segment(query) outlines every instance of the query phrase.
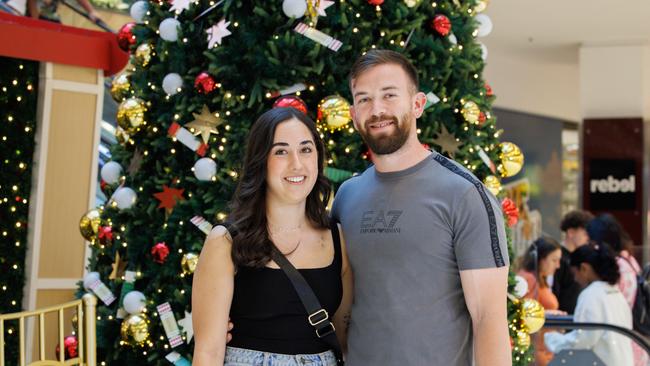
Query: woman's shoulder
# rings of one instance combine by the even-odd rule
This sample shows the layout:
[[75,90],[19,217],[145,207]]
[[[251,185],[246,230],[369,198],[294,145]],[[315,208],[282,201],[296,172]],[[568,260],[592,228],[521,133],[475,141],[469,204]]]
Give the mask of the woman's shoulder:
[[516,274],[522,277],[528,282],[536,282],[536,279],[534,274],[524,269],[520,269]]
[[232,246],[232,238],[227,228],[223,225],[219,225],[212,228],[206,239],[204,244],[204,248],[209,247],[214,250],[215,249],[226,250],[229,252]]
[[213,227],[209,234],[208,235],[207,240],[211,240],[224,241],[232,242],[232,238],[230,235],[230,233],[226,227],[222,225],[218,225],[214,227]]

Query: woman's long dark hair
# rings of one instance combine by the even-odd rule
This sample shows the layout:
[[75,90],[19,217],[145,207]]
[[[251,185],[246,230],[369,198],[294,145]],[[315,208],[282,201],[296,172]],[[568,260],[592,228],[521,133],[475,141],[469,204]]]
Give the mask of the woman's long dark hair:
[[581,246],[571,253],[571,266],[575,267],[579,267],[581,263],[586,263],[590,264],[594,271],[602,281],[607,282],[612,285],[616,284],[620,278],[619,267],[617,263],[615,255],[611,248],[606,244],[599,244],[593,243],[591,244]]
[[561,249],[561,245],[553,238],[546,236],[542,236],[533,242],[526,252],[523,259],[522,268],[527,271],[536,275],[537,281],[547,287],[546,279],[539,273],[539,263],[554,251]]
[[233,240],[232,257],[235,266],[264,267],[270,261],[273,245],[268,234],[266,213],[267,171],[267,159],[272,147],[276,129],[278,125],[293,118],[297,119],[307,127],[312,135],[318,156],[318,175],[315,185],[306,200],[306,216],[316,226],[322,228],[329,228],[329,218],[325,208],[331,194],[331,187],[327,179],[324,175],[325,147],[313,121],[306,115],[292,108],[274,108],[261,115],[253,125],[249,133],[243,169],[236,191],[230,205],[230,215],[228,219],[229,229]]

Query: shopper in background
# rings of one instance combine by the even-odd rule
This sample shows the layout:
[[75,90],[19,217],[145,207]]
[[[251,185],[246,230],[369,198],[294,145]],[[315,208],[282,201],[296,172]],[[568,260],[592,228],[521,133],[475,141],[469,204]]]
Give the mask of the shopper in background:
[[[546,311],[552,313],[558,311],[558,300],[551,290],[548,283],[548,278],[553,276],[556,271],[560,266],[560,262],[562,255],[561,245],[555,240],[549,237],[540,237],[534,242],[530,246],[522,259],[521,268],[517,274],[521,276],[528,282],[528,291],[523,298],[530,298],[539,301]],[[544,331],[535,335],[535,353],[536,365],[541,366],[547,365],[553,359],[553,353],[549,351],[544,347],[543,336]]]
[[[626,301],[616,285],[620,277],[618,265],[614,254],[606,244],[583,245],[571,254],[571,264],[576,274],[576,279],[584,288],[579,296],[574,315],[574,322],[581,322],[604,323],[632,329],[632,319],[631,310],[626,305]],[[633,354],[630,340],[623,335],[611,331],[578,329],[565,334],[561,334],[557,332],[549,332],[544,335],[545,343],[548,349],[555,353],[568,349],[590,349],[608,366],[632,366],[634,361]]]
[[559,310],[573,314],[578,296],[581,289],[579,284],[575,280],[570,267],[570,254],[577,248],[589,242],[589,237],[585,229],[588,222],[593,219],[593,215],[587,211],[581,210],[569,211],[562,219],[561,224],[561,229],[564,234],[565,238],[562,249],[562,256],[559,269],[555,273],[552,285],[552,290],[559,302]]
[[[33,18],[41,19],[59,23],[62,23],[58,12],[59,2],[65,0],[27,0],[27,8],[29,11],[29,15]],[[95,23],[99,22],[101,18],[92,5],[89,0],[75,0],[87,13],[88,18]]]
[[[602,214],[589,222],[586,229],[590,238],[597,244],[607,244],[614,252],[619,269],[620,277],[617,283],[618,288],[628,304],[630,309],[632,309],[636,298],[637,288],[637,274],[641,272],[641,267],[635,258],[630,253],[632,243],[630,238],[616,218],[610,214]],[[644,366],[648,364],[648,354],[634,342],[633,346],[635,366]]]

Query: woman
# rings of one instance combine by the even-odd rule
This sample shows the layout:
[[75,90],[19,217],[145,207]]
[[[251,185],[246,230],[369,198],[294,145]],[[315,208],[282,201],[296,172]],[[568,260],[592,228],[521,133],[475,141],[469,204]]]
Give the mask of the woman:
[[524,297],[535,299],[547,310],[557,310],[559,305],[558,299],[553,293],[548,283],[547,279],[555,274],[555,271],[559,268],[562,255],[561,247],[559,243],[550,237],[539,237],[528,249],[523,259],[521,270],[517,273],[524,278],[528,284],[528,290]]
[[[314,124],[307,116],[291,108],[277,108],[264,113],[251,127],[242,174],[232,202],[228,228],[218,225],[206,239],[194,277],[192,300],[195,347],[193,365],[258,365],[262,366],[307,364],[315,366],[337,365],[333,352],[316,334],[314,329],[308,322],[307,313],[287,276],[271,258],[273,251],[278,250],[299,270],[329,314],[334,314],[334,324],[341,344],[345,345],[344,314],[350,314],[352,277],[342,237],[337,234],[338,225],[330,225],[325,205],[331,193],[324,171],[325,149]],[[232,339],[226,348],[227,323],[230,316],[234,325]]]
[[[620,277],[618,266],[613,253],[606,245],[593,244],[580,247],[571,254],[571,265],[576,275],[576,279],[581,285],[586,287],[579,295],[574,315],[574,322],[589,322],[610,324],[632,329],[632,320],[631,313],[623,296],[616,285]],[[590,349],[602,360],[605,365],[628,366],[634,365],[633,354],[630,340],[624,336],[612,331],[594,330],[575,330],[565,334],[550,332],[545,335],[545,342],[548,348],[556,353],[564,349]]]
[[[559,314],[559,302],[548,283],[547,279],[552,277],[560,266],[560,262],[562,255],[561,247],[559,243],[550,237],[539,237],[528,249],[523,259],[522,269],[517,273],[528,282],[528,290],[523,298],[531,298],[539,301],[546,311],[550,313]],[[535,351],[536,364],[540,366],[546,366],[553,358],[553,353],[548,351],[544,346],[543,337],[544,330],[535,335]]]
[[602,214],[589,222],[586,228],[588,234],[591,240],[599,244],[607,243],[615,253],[621,276],[617,285],[631,308],[635,300],[637,289],[636,274],[640,272],[641,268],[636,260],[629,252],[629,236],[622,228],[619,222],[611,214]]
[[[614,252],[619,269],[620,277],[617,283],[618,288],[627,302],[630,309],[632,309],[636,300],[637,286],[637,275],[642,270],[636,259],[630,254],[631,244],[631,240],[629,236],[615,217],[610,214],[601,214],[589,222],[585,228],[591,240],[600,245],[607,244]],[[637,366],[644,366],[648,364],[648,354],[637,344],[633,342],[634,364]]]

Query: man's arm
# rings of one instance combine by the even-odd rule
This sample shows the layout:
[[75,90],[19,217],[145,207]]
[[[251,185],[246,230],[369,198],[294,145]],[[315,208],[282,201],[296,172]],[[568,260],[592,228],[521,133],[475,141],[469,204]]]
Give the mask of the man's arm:
[[497,268],[492,268],[465,270],[460,271],[461,282],[467,307],[472,319],[474,339],[474,354],[476,366],[508,366],[512,365],[509,339],[507,313],[507,286],[508,266],[504,266]]
[[[333,322],[336,329],[336,334],[344,354],[347,353],[347,334],[350,321],[351,309],[353,301],[353,294],[354,288],[352,268],[350,266],[345,241],[343,235],[341,235],[342,265],[342,271],[341,275],[342,279],[342,286],[343,290],[341,303],[333,318]],[[343,232],[341,228],[339,223],[339,232]]]

